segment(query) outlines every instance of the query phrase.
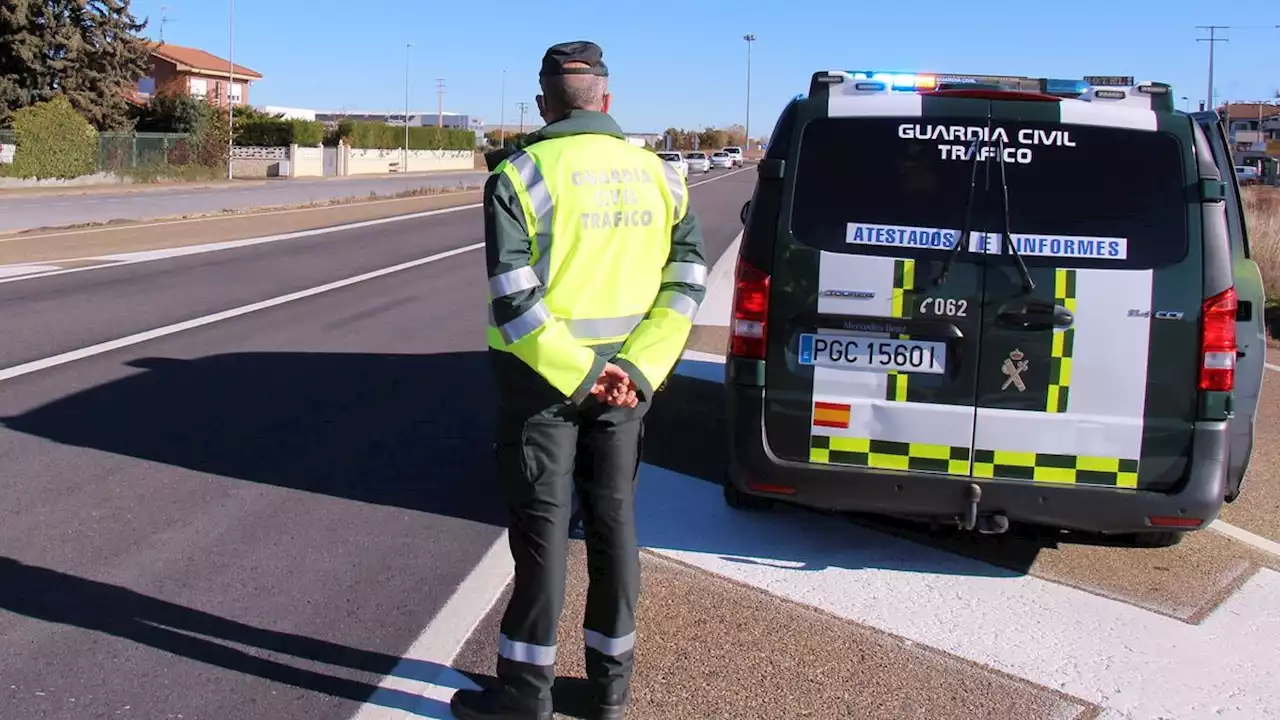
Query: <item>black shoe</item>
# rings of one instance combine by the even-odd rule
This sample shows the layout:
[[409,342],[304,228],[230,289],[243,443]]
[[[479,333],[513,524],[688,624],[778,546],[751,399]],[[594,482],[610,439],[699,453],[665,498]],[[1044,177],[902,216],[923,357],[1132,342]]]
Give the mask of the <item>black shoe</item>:
[[598,706],[598,714],[595,716],[600,720],[622,720],[629,698],[629,692],[625,692],[621,695],[609,696],[602,697]]
[[600,720],[623,720],[626,705],[625,701],[617,704],[600,704],[597,718]]
[[532,702],[525,701],[505,689],[498,688],[486,690],[458,690],[450,700],[450,710],[457,720],[553,720],[553,711],[549,709],[541,709],[536,701]]

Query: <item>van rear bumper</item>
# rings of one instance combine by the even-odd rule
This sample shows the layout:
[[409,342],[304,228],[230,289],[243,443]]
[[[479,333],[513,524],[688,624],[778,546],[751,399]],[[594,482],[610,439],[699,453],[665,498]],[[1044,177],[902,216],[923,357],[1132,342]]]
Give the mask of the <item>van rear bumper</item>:
[[[744,493],[825,509],[948,521],[965,517],[971,503],[967,500],[971,483],[981,487],[978,515],[1003,514],[1011,521],[1084,532],[1115,534],[1182,528],[1152,527],[1148,517],[1200,518],[1202,529],[1215,519],[1223,503],[1230,444],[1229,424],[1225,421],[1200,422],[1195,427],[1190,477],[1176,493],[1162,493],[1078,485],[1056,486],[1024,482],[965,478],[934,474],[810,464],[779,459],[768,449],[763,424],[763,388],[726,384],[730,444],[728,481]],[[788,494],[753,491],[752,485],[778,486],[795,490]]]

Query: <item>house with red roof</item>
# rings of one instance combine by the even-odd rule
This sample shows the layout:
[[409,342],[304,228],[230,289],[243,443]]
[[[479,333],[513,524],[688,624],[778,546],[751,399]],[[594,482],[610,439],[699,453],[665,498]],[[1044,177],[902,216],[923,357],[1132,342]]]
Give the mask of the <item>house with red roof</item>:
[[206,98],[217,106],[247,106],[249,102],[249,89],[252,83],[262,79],[263,75],[253,70],[203,50],[166,43],[153,43],[151,57],[152,68],[148,76],[139,81],[135,101],[144,102],[152,95],[185,93]]

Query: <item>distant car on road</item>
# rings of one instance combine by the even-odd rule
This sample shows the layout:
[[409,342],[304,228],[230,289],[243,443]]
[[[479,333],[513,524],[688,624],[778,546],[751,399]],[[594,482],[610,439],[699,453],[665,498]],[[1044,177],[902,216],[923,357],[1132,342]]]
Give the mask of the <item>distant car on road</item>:
[[718,168],[729,169],[733,167],[734,163],[732,156],[728,153],[724,151],[715,151],[710,158],[710,163],[713,168]]
[[1262,179],[1258,168],[1251,166],[1235,166],[1235,172],[1238,184],[1243,185],[1248,185],[1259,184]]
[[722,148],[722,151],[728,153],[732,159],[734,165],[740,166],[744,164],[744,157],[742,147],[731,146],[729,147]]
[[705,152],[694,151],[685,154],[684,158],[688,166],[689,172],[706,173],[711,171],[711,163],[709,158]]
[[689,172],[689,168],[688,164],[678,152],[661,151],[657,153],[659,157],[677,169],[681,176],[687,178]]

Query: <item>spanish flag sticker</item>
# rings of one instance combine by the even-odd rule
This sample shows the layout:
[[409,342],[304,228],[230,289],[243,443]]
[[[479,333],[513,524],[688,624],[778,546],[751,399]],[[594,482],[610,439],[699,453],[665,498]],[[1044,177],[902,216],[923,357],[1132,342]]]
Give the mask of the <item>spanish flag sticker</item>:
[[851,405],[820,402],[814,402],[813,426],[848,429],[850,422]]

